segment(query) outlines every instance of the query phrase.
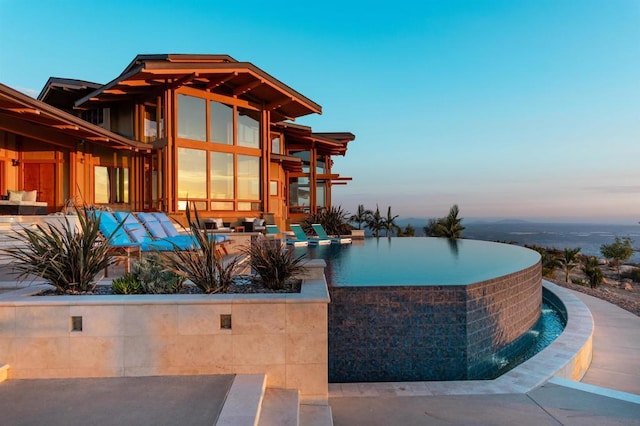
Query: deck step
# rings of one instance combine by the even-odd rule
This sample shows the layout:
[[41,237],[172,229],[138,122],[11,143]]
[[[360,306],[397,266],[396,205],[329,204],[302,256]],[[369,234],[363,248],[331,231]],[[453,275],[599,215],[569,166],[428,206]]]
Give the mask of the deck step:
[[258,426],[298,426],[300,423],[300,415],[299,392],[296,390],[282,389],[267,389],[264,398]]
[[264,394],[266,387],[266,375],[262,374],[256,374],[252,375],[238,375],[236,376],[225,401],[216,425],[219,426],[256,426],[259,418]]
[[300,404],[300,424],[306,426],[333,426],[333,421],[331,407],[328,405],[320,405]]

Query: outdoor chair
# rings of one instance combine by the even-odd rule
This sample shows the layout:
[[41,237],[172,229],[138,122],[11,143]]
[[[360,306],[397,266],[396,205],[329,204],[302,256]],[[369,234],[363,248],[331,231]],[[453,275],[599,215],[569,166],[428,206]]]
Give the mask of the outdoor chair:
[[[94,211],[90,217],[98,222],[99,230],[103,237],[110,238],[109,243],[109,254],[117,258],[119,263],[124,259],[125,273],[130,272],[130,259],[133,254],[140,258],[142,248],[140,244],[132,240],[116,219],[111,212],[99,211]],[[108,267],[105,270],[105,276],[108,276]]]
[[321,224],[312,224],[312,228],[319,238],[324,239],[328,239],[334,244],[348,244],[352,243],[352,239],[348,237],[342,237],[338,236],[332,237],[328,236],[325,230]]
[[194,245],[192,240],[187,241],[183,239],[178,239],[174,242],[167,238],[154,240],[147,230],[134,215],[128,212],[118,211],[113,214],[116,219],[124,225],[121,225],[134,242],[140,244],[142,251],[151,251],[155,250],[160,251],[172,251],[176,248],[183,249],[183,250],[192,249]]
[[331,244],[331,240],[327,238],[313,237],[308,237],[302,228],[299,224],[291,224],[290,227],[298,241],[306,241],[310,245],[327,245]]
[[[147,213],[147,212],[134,213],[137,218],[144,226],[155,241],[168,241],[176,245],[177,248],[184,249],[193,249],[198,242],[189,234],[179,232],[166,214],[162,212]],[[208,238],[213,239],[216,244],[220,244],[220,247],[224,254],[228,254],[227,250],[224,244],[230,241],[228,237],[221,235],[209,235]]]

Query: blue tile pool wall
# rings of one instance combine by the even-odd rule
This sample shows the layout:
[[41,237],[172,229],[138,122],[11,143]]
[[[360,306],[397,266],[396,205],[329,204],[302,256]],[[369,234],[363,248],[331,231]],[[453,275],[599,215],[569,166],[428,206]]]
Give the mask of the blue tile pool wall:
[[485,370],[489,356],[513,341],[531,327],[540,313],[541,293],[541,281],[539,265],[498,279],[467,286],[424,286],[330,287],[331,302],[329,306],[329,382],[340,382],[458,380],[468,379]]
[[542,301],[542,288],[540,263],[532,267],[508,276],[467,286],[467,339],[468,351],[467,366],[468,370],[467,379],[477,379],[492,378],[500,368],[503,359],[512,358],[513,354],[523,352],[531,346],[532,340],[526,338],[525,334],[537,321],[540,316]]

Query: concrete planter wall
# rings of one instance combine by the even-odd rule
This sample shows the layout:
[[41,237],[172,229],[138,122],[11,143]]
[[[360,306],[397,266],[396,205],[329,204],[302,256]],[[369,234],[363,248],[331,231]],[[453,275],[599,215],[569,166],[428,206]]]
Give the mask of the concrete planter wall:
[[309,261],[309,268],[300,294],[153,295],[115,296],[29,296],[41,289],[34,287],[0,295],[0,365],[9,364],[8,378],[51,378],[213,374],[239,374],[266,373],[269,387],[299,389],[302,400],[326,403],[328,390],[327,355],[327,308],[329,297],[323,272],[324,260]]

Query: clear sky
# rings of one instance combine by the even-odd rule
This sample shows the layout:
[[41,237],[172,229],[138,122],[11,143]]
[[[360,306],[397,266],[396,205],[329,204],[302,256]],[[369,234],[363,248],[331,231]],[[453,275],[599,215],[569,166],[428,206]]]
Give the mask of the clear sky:
[[442,217],[455,202],[465,218],[520,218],[571,221],[637,223],[640,218],[640,0],[525,0],[483,1],[429,0],[396,2],[348,1],[290,2],[247,1],[70,1],[0,0],[0,82],[36,96],[49,76],[79,78],[104,84],[117,76],[138,53],[222,53],[252,63],[323,106],[323,115],[300,117],[298,123],[312,126],[315,131],[350,131],[357,135],[346,156],[335,160],[335,171],[354,180],[334,189],[334,201],[353,213],[360,202],[369,208],[392,206],[393,213],[406,217]]

